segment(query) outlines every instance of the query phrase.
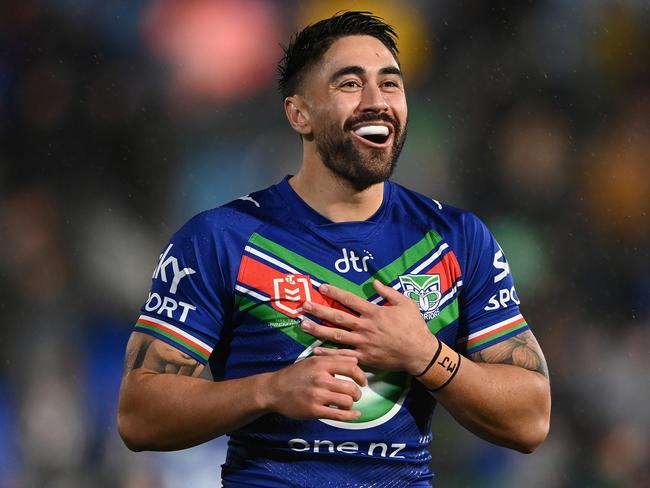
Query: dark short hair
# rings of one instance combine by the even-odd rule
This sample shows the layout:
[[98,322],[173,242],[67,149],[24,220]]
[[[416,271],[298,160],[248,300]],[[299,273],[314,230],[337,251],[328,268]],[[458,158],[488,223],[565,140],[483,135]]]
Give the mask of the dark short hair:
[[396,41],[398,37],[393,27],[384,22],[381,18],[365,11],[349,11],[338,13],[331,17],[310,25],[294,35],[287,47],[283,46],[284,56],[279,63],[278,68],[279,78],[278,85],[283,98],[290,96],[297,93],[308,69],[317,62],[336,40],[344,36],[365,35],[371,36],[381,41],[396,59],[398,51]]

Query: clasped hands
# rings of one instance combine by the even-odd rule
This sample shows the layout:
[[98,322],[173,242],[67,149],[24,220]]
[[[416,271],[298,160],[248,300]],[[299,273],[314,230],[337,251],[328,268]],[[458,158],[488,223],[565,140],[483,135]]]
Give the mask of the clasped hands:
[[367,378],[361,366],[387,371],[403,371],[414,376],[425,369],[438,345],[438,339],[429,331],[416,302],[376,280],[372,283],[377,292],[388,301],[387,306],[378,306],[342,289],[329,285],[321,285],[319,290],[321,294],[342,305],[346,310],[311,302],[304,302],[303,310],[312,316],[320,319],[329,325],[321,325],[305,318],[301,325],[304,331],[321,340],[347,346],[343,348],[314,347],[312,356],[268,375],[262,385],[261,394],[266,411],[279,413],[295,419],[328,419],[340,421],[351,421],[359,418],[361,412],[354,408],[354,403],[360,399],[362,394],[360,387],[367,386]]

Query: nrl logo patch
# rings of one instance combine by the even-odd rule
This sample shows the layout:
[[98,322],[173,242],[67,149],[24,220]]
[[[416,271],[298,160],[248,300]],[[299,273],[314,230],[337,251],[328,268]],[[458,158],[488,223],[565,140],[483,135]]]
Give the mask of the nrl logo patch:
[[426,274],[422,275],[406,275],[398,276],[403,290],[403,294],[418,303],[421,312],[426,322],[436,317],[439,313],[438,306],[441,298],[440,285],[440,274],[434,274],[430,275]]
[[281,278],[277,278],[273,279],[274,294],[271,301],[271,306],[288,317],[295,318],[301,315],[302,311],[302,303],[306,301],[311,301],[311,283],[309,275],[289,274]]

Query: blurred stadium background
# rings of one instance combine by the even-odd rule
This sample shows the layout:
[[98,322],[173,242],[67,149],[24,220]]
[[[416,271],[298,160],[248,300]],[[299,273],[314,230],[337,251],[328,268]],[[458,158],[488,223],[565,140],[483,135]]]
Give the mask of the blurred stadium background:
[[375,1],[172,0],[140,1],[23,0],[0,2],[0,487],[215,487],[224,453],[223,439],[180,453],[131,453],[121,444],[115,429],[116,402],[125,342],[149,287],[150,275],[168,236],[192,214],[273,183],[299,166],[300,142],[287,126],[275,84],[275,65],[282,53],[277,45],[302,25],[344,9],[370,9],[398,27],[410,112],[410,135],[395,179],[438,199],[473,210],[490,225],[510,258],[523,309],[543,347],[550,366],[554,401],[551,433],[545,444],[531,457],[489,445],[464,432],[442,409],[436,414],[432,453],[439,486],[502,487],[650,487],[650,73],[650,8],[647,0],[537,1]]

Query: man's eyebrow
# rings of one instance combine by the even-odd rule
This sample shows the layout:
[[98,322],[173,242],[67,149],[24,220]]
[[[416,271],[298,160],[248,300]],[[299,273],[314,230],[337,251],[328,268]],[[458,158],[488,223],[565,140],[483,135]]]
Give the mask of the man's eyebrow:
[[[359,66],[346,66],[336,71],[331,77],[330,80],[332,82],[336,81],[340,77],[352,74],[359,76],[365,75],[366,71],[363,67]],[[402,75],[400,69],[396,66],[387,66],[380,69],[379,72],[380,75],[385,75],[390,74],[399,76],[401,79]]]
[[334,81],[343,76],[351,74],[361,76],[366,73],[366,70],[360,66],[346,66],[336,71],[331,77],[329,81]]
[[398,76],[402,79],[402,74],[400,69],[396,66],[390,66],[382,68],[379,70],[379,74],[384,75],[389,74],[393,74]]

